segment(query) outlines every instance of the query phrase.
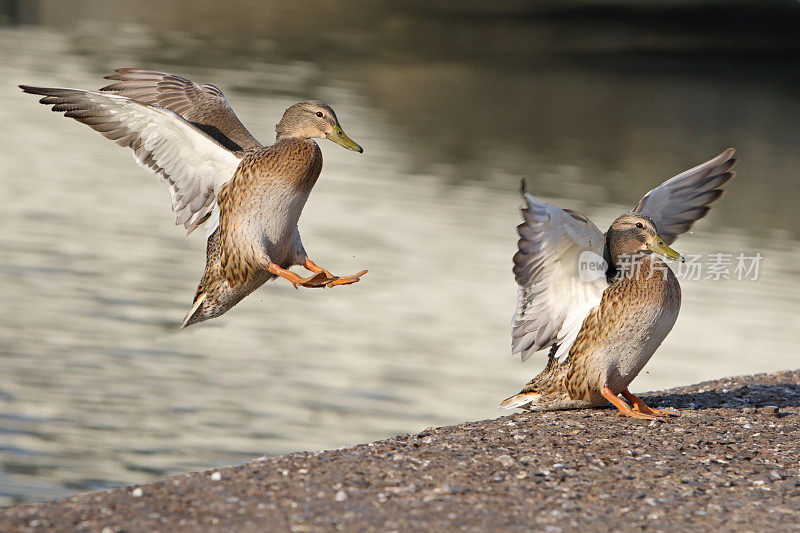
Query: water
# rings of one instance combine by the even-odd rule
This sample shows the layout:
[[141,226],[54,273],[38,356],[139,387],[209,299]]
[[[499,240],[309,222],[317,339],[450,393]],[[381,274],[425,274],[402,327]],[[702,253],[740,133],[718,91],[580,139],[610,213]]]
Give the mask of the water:
[[[529,190],[561,206],[579,209],[603,228],[664,179],[735,145],[741,160],[727,194],[675,247],[685,254],[763,254],[759,281],[683,281],[684,304],[676,327],[632,388],[639,392],[719,377],[797,367],[800,231],[796,209],[800,168],[800,104],[795,55],[646,55],[616,51],[596,55],[577,37],[554,50],[546,36],[561,27],[551,21],[470,18],[446,25],[437,14],[404,12],[382,3],[375,10],[322,8],[310,18],[305,3],[219,12],[215,3],[197,3],[196,19],[188,20],[174,7],[150,21],[155,4],[23,3],[14,20],[28,24],[0,27],[0,166],[3,203],[0,269],[0,505],[34,501],[244,461],[265,454],[338,447],[438,425],[498,416],[497,402],[514,393],[543,366],[543,356],[522,365],[509,352],[509,329],[516,291],[510,271],[519,220],[518,180],[527,177]],[[154,67],[220,86],[244,123],[261,141],[270,142],[283,108],[311,96],[332,103],[347,133],[366,148],[362,156],[322,141],[326,166],[300,221],[303,239],[313,260],[339,274],[369,269],[361,284],[333,289],[296,291],[281,280],[263,287],[223,317],[182,332],[175,328],[188,308],[205,259],[202,236],[187,238],[174,226],[165,188],[133,163],[129,154],[80,124],[51,113],[14,87],[18,83],[97,88],[103,75],[120,66]],[[469,39],[490,32],[492,46],[475,47]],[[531,43],[529,53],[519,53],[519,42]]]

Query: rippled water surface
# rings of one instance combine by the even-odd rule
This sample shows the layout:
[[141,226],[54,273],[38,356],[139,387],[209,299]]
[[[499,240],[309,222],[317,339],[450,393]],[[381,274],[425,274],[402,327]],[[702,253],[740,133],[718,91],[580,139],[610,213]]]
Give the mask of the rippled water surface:
[[[797,209],[800,168],[800,94],[794,58],[654,57],[623,53],[589,55],[579,41],[563,56],[546,47],[548,22],[468,19],[443,26],[437,15],[329,9],[308,23],[303,2],[220,12],[213,3],[198,3],[196,20],[187,21],[175,3],[151,22],[148,2],[103,9],[95,2],[42,2],[31,12],[21,8],[0,31],[0,192],[3,202],[0,260],[0,504],[33,501],[243,461],[266,454],[339,447],[441,424],[498,416],[497,404],[541,369],[544,356],[522,364],[509,351],[509,327],[516,294],[510,268],[519,220],[519,179],[526,176],[531,192],[559,205],[580,210],[604,228],[655,184],[734,145],[740,158],[739,174],[710,215],[675,244],[685,254],[763,254],[758,281],[683,281],[684,303],[675,329],[632,387],[639,392],[724,376],[797,367],[800,241]],[[131,155],[82,125],[55,115],[16,88],[17,83],[97,89],[104,75],[120,65],[160,69],[219,86],[253,134],[268,144],[283,110],[300,99],[319,98],[332,104],[348,134],[366,149],[362,156],[323,140],[325,167],[299,224],[307,250],[317,262],[339,274],[370,269],[360,284],[327,290],[296,290],[281,280],[266,285],[221,318],[178,332],[204,265],[204,239],[174,227],[166,188],[132,162]],[[495,46],[478,47],[468,39],[489,34]]]

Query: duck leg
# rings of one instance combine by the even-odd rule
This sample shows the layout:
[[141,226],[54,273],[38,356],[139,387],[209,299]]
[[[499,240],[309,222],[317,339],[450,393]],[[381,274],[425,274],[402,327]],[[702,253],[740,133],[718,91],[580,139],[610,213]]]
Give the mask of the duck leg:
[[608,387],[604,387],[601,391],[601,395],[616,407],[618,408],[619,412],[618,414],[622,416],[628,416],[633,418],[653,420],[659,418],[657,415],[644,412],[639,410],[633,409],[615,395]]
[[648,407],[642,400],[634,395],[626,388],[621,393],[625,398],[631,402],[633,406],[633,410],[648,414],[651,414],[662,417],[676,416],[680,416],[679,412],[671,410],[660,410]]
[[269,263],[267,268],[269,272],[273,274],[288,280],[297,290],[301,286],[312,288],[326,287],[324,286],[331,281],[329,277],[326,273],[320,271],[306,278],[304,278],[295,273],[280,267],[274,263]]
[[365,270],[355,274],[347,276],[335,276],[325,269],[317,265],[309,259],[306,259],[302,266],[318,275],[322,274],[327,277],[327,281],[323,286],[330,287],[338,285],[345,285],[355,283],[359,281],[361,277],[369,271]]

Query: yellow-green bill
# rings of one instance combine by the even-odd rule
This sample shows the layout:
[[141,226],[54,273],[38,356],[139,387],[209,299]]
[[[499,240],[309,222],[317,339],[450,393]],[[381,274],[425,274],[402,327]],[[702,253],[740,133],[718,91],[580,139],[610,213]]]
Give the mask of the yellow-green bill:
[[327,134],[327,138],[347,149],[361,153],[363,153],[362,147],[349,138],[344,132],[342,128],[337,124],[332,132]]
[[654,241],[649,247],[650,250],[669,259],[685,262],[685,258],[679,253],[674,250],[667,245],[659,235],[656,235],[656,239]]

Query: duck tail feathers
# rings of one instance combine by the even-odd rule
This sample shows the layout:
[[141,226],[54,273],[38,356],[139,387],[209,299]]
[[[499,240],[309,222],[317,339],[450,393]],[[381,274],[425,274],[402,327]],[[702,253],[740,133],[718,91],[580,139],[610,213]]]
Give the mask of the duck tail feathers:
[[515,408],[530,409],[532,404],[536,402],[542,395],[538,393],[526,392],[521,392],[504,400],[499,406],[500,408],[511,409]]
[[181,330],[191,325],[207,319],[207,318],[202,311],[204,303],[207,297],[207,293],[203,292],[196,297],[191,308],[185,317],[181,325]]

